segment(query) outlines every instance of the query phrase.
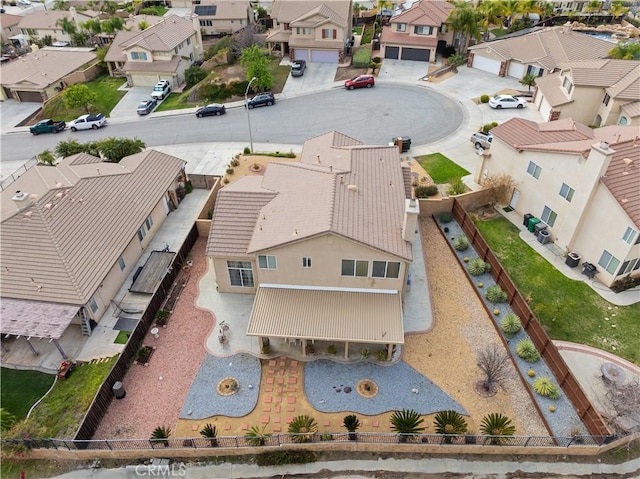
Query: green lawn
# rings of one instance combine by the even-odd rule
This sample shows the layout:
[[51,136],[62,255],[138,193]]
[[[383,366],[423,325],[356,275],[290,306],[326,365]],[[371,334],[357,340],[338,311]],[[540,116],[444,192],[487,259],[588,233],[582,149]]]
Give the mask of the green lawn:
[[[102,113],[108,117],[111,111],[127,92],[118,90],[126,81],[121,78],[112,78],[105,74],[95,78],[94,80],[85,83],[90,89],[96,93],[97,98],[92,109],[93,111]],[[52,118],[58,120],[70,121],[87,112],[83,108],[69,109],[65,107],[60,95],[45,104],[44,113],[45,118]]]
[[114,341],[115,344],[126,344],[131,334],[131,331],[120,331]]
[[640,365],[640,329],[637,322],[640,317],[640,304],[624,307],[618,307],[606,301],[583,282],[569,279],[560,272],[519,238],[519,229],[503,218],[498,218],[485,221],[477,221],[476,225],[524,297],[531,299],[530,306],[547,329],[552,338],[586,344],[609,351]]
[[490,32],[494,34],[496,38],[498,38],[508,33],[508,31],[507,29],[499,28],[493,28],[495,29],[490,29]]
[[452,161],[445,156],[439,153],[435,153],[422,156],[416,158],[420,164],[431,177],[436,184],[442,184],[451,182],[453,180],[461,178],[464,176],[469,175],[469,172]]
[[353,35],[361,35],[362,33],[362,29],[364,29],[360,26],[355,26],[357,27],[353,27],[352,32]]
[[196,107],[198,104],[188,103],[188,98],[190,93],[190,89],[182,93],[170,93],[158,106],[154,111],[156,112],[165,111],[184,109]]
[[24,418],[33,404],[44,395],[54,382],[54,375],[33,371],[19,370],[2,368],[0,379],[1,389],[0,400],[3,408],[10,412],[18,419]]

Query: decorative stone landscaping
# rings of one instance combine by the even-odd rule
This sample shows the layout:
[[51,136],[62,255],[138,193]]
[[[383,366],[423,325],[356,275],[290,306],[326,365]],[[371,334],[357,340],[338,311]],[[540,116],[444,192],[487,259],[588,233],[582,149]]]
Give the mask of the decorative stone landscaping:
[[363,379],[357,383],[356,389],[358,393],[362,396],[366,398],[371,398],[376,396],[378,392],[378,385],[373,381],[369,379]]
[[237,379],[232,377],[227,377],[218,382],[217,387],[217,391],[219,395],[226,396],[230,396],[234,394],[238,391],[239,387],[239,383]]

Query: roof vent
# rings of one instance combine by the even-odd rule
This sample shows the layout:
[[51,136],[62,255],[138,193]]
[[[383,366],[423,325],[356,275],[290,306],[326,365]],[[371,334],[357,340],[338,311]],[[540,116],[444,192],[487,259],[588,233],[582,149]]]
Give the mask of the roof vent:
[[610,149],[609,148],[609,143],[605,141],[602,141],[600,144],[601,149],[606,150]]
[[354,184],[350,184],[346,186],[349,191],[358,192],[358,186]]
[[27,199],[28,197],[28,193],[18,190],[12,198],[13,201],[23,201]]

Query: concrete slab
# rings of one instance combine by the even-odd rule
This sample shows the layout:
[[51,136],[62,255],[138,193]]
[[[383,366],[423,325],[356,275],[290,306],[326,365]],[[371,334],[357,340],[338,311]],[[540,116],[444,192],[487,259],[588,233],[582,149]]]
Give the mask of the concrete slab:
[[334,82],[337,69],[337,64],[319,63],[307,63],[307,69],[302,77],[295,77],[289,76],[285,85],[282,91],[283,98],[289,98],[302,95],[326,90],[335,86],[340,86],[341,82]]

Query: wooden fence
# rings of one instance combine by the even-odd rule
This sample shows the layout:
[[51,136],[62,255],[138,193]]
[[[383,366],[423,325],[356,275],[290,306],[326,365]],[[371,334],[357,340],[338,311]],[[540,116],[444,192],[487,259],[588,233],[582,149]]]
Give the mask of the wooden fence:
[[109,406],[114,396],[112,389],[115,382],[122,381],[152,323],[155,319],[155,315],[160,308],[173,283],[181,270],[186,259],[198,237],[197,229],[194,224],[191,229],[167,273],[152,297],[150,302],[120,355],[97,392],[78,429],[74,438],[81,446],[86,444],[93,436]]
[[478,230],[470,216],[459,202],[454,199],[452,213],[454,218],[459,224],[480,258],[491,265],[491,274],[496,282],[508,296],[508,302],[514,313],[520,317],[523,327],[555,376],[560,386],[571,402],[579,416],[592,436],[604,437],[610,433],[603,419],[588,399],[575,377],[571,372],[561,356],[558,350],[527,303]]

